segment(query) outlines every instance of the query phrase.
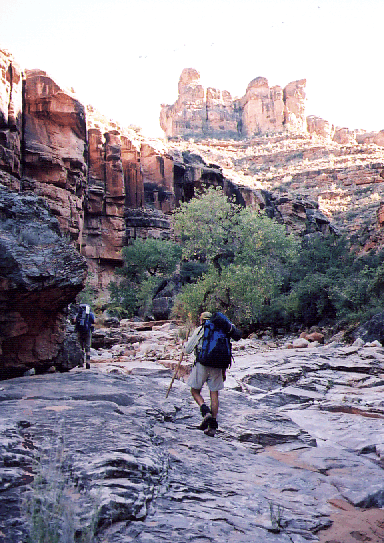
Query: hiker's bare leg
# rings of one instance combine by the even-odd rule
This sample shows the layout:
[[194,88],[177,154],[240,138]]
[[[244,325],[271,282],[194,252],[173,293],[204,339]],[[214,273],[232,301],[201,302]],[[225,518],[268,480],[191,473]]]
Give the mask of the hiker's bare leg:
[[219,408],[219,392],[217,391],[212,391],[210,392],[211,404],[211,408],[212,416],[215,418],[217,418],[217,416]]
[[201,388],[200,390],[192,388],[191,389],[191,393],[194,399],[199,406],[200,406],[205,403],[204,400],[204,399],[201,395]]

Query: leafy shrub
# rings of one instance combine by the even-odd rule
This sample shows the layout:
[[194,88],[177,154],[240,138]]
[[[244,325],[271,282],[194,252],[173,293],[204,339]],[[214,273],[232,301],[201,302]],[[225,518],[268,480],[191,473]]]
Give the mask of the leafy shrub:
[[164,278],[169,277],[175,270],[181,259],[181,248],[173,242],[149,238],[151,239],[136,239],[128,246],[123,248],[122,252],[124,263],[116,272],[120,279],[110,282],[109,289],[111,298],[110,311],[120,317],[130,318],[139,313],[144,317],[151,313],[152,303],[152,296]]
[[285,227],[262,214],[243,208],[227,198],[221,189],[212,188],[182,206],[175,214],[174,222],[176,231],[183,241],[183,258],[206,265],[207,271],[193,283],[185,285],[176,300],[173,314],[184,319],[190,315],[195,322],[200,314],[204,310],[214,311],[221,310],[239,325],[257,321],[265,300],[275,295],[283,283],[287,263],[296,260],[298,242],[291,236],[286,234]]
[[283,289],[277,297],[271,301],[271,308],[263,308],[260,321],[271,325],[271,318],[287,325],[295,322],[308,326],[324,322],[331,322],[338,320],[347,324],[353,322],[366,319],[381,310],[384,300],[384,268],[381,264],[382,258],[379,254],[359,256],[353,252],[347,239],[343,237],[337,238],[333,236],[324,237],[320,234],[308,237],[303,240],[297,263],[291,270],[283,285]]

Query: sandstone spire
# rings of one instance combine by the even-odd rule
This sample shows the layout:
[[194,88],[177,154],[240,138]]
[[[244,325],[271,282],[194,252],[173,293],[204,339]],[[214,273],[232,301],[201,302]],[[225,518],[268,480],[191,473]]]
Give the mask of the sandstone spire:
[[172,105],[162,105],[160,117],[160,124],[167,137],[208,137],[225,138],[237,136],[251,136],[289,131],[298,132],[306,132],[305,103],[305,79],[290,83],[283,89],[279,86],[270,87],[267,79],[263,77],[257,77],[250,82],[242,99],[233,99],[230,93],[209,87],[205,89],[200,83],[200,75],[198,71],[192,68],[187,68],[182,71],[178,85],[178,100]]

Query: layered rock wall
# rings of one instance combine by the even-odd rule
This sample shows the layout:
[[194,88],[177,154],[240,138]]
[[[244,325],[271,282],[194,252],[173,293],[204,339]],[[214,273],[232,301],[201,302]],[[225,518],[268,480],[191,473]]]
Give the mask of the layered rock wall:
[[172,105],[162,105],[160,116],[160,124],[167,137],[219,137],[251,136],[263,134],[290,131],[306,131],[305,110],[305,80],[292,82],[283,89],[279,86],[269,87],[267,78],[259,77],[249,83],[245,96],[240,99],[232,99],[230,92],[211,88],[205,89],[200,83],[200,75],[195,69],[184,69],[180,77],[178,88],[178,100]]
[[132,130],[124,129],[101,115],[89,106],[85,108],[75,97],[74,93],[61,87],[42,70],[26,70],[24,74],[9,53],[0,50],[0,182],[12,190],[31,191],[46,199],[61,228],[88,261],[90,283],[99,288],[106,288],[116,267],[121,265],[121,250],[129,238],[150,235],[169,237],[170,224],[164,215],[174,208],[172,160],[162,151],[158,151]]
[[57,85],[45,72],[38,70],[26,71],[25,84],[25,107],[23,113],[24,128],[23,139],[24,143],[23,162],[23,186],[46,198],[63,231],[68,232],[73,240],[80,246],[83,218],[83,202],[87,178],[86,133],[85,111],[83,106],[72,96]]

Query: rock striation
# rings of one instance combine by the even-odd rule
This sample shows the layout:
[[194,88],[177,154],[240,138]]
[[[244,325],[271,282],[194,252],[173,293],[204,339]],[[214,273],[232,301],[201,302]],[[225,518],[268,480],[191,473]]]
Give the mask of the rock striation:
[[1,428],[0,433],[0,541],[15,543],[24,539],[33,522],[26,508],[43,500],[47,510],[54,501],[62,516],[57,515],[55,527],[76,531],[79,539],[97,527],[97,539],[106,543],[158,541],[210,541],[284,543],[367,541],[381,543],[384,535],[383,431],[384,427],[383,390],[384,355],[382,345],[359,342],[349,346],[329,338],[324,346],[312,342],[307,348],[290,348],[280,341],[279,346],[256,339],[242,340],[234,345],[234,361],[220,397],[219,430],[214,439],[206,436],[197,428],[202,418],[185,382],[193,358],[185,362],[167,400],[165,394],[181,350],[177,326],[170,324],[152,324],[152,330],[137,330],[138,323],[125,322],[113,329],[116,344],[93,352],[91,370],[74,369],[70,373],[19,378],[4,382],[0,395]]
[[[22,195],[11,191],[0,185],[0,379],[21,375],[31,368],[42,371],[55,364],[64,340],[66,315],[66,308],[84,286],[86,275],[86,261],[61,235],[58,222],[43,199],[30,193]],[[57,369],[70,369],[70,361],[62,356]]]
[[178,100],[172,105],[161,105],[160,124],[168,138],[183,137],[219,137],[227,138],[239,136],[250,136],[287,131],[301,132],[305,129],[305,80],[292,82],[283,89],[279,86],[269,87],[268,80],[263,77],[258,77],[249,83],[244,97],[233,99],[230,93],[209,87],[205,89],[200,83],[200,74],[196,69],[187,68],[182,71],[178,86]]

